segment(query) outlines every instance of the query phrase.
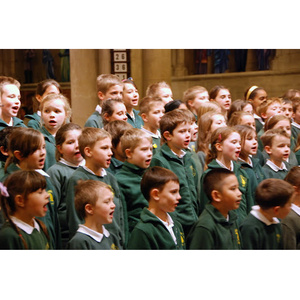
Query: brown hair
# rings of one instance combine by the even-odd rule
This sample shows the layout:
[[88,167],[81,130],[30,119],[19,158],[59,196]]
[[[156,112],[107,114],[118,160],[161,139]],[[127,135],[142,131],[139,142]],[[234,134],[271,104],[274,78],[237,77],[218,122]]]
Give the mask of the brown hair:
[[289,139],[290,141],[290,137],[286,132],[286,131],[280,128],[276,128],[278,129],[270,129],[265,132],[264,133],[260,138],[262,142],[264,147],[267,146],[272,146],[273,139],[277,136],[283,136]]
[[0,97],[3,91],[3,87],[6,85],[13,84],[11,85],[16,85],[19,90],[21,85],[20,82],[15,79],[11,77],[5,76],[0,76]]
[[204,87],[200,86],[193,86],[184,91],[183,96],[183,101],[190,110],[190,106],[188,102],[190,100],[194,100],[198,93],[208,92],[206,91],[208,90]]
[[171,87],[164,81],[160,82],[157,82],[152,84],[147,87],[146,92],[146,96],[158,97],[158,93],[159,89],[163,88],[167,88],[171,89]]
[[[103,121],[103,125],[105,125],[108,123],[109,123],[105,118],[106,113],[109,117],[113,115],[116,103],[121,103],[125,105],[122,99],[118,98],[114,98],[116,99],[107,99],[103,101],[102,105],[102,109],[101,116]],[[126,107],[125,108],[126,110]]]
[[121,80],[117,75],[111,74],[102,74],[98,76],[96,80],[97,88],[97,92],[101,92],[104,94],[108,93],[107,92],[112,86],[119,85],[123,86],[123,84]]
[[139,115],[143,114],[143,113],[147,114],[152,108],[152,106],[156,103],[160,103],[164,105],[164,103],[162,99],[158,97],[145,96],[141,101],[139,105]]

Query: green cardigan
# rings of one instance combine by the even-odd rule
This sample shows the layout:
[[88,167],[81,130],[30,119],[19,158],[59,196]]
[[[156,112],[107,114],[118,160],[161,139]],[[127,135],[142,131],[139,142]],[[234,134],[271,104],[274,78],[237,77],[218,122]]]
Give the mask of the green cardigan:
[[103,128],[103,121],[101,116],[98,111],[95,111],[87,120],[85,124],[84,123],[84,127],[90,127],[99,128]]

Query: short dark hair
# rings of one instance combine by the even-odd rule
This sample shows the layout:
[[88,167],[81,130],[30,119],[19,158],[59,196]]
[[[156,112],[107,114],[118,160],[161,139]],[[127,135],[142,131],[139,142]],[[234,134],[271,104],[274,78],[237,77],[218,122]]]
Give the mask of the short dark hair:
[[223,180],[229,176],[232,175],[236,175],[231,171],[225,168],[216,168],[208,172],[204,178],[203,182],[203,186],[205,194],[206,194],[210,201],[212,201],[212,199],[211,194],[213,190],[221,191],[223,184]]
[[286,181],[279,179],[273,178],[269,178],[262,181],[257,187],[255,194],[255,200],[258,205],[263,209],[268,209],[272,207],[279,206],[284,206],[289,200],[293,194],[294,190],[292,185]]
[[144,174],[142,178],[140,186],[141,186],[141,191],[146,200],[149,201],[150,199],[150,194],[151,190],[155,188],[159,190],[161,190],[164,188],[165,184],[171,181],[178,182],[179,184],[179,180],[176,174],[170,170],[159,166],[155,166],[147,169]]

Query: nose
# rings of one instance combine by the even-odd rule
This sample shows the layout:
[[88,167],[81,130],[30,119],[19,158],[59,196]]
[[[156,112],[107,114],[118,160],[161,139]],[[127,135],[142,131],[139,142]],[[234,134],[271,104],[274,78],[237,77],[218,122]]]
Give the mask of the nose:
[[114,202],[112,202],[111,208],[113,208],[113,210],[116,206]]

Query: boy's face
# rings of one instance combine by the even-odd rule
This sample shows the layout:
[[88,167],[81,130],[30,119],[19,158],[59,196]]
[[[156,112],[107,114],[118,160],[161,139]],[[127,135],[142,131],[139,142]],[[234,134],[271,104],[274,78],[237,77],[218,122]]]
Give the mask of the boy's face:
[[271,160],[275,163],[281,164],[282,162],[287,160],[289,156],[290,152],[290,139],[286,137],[281,135],[278,135],[273,138],[271,146],[265,146],[266,151],[269,155]]
[[178,182],[172,181],[168,181],[165,185],[162,190],[158,192],[159,201],[158,203],[159,209],[165,213],[172,212],[174,212],[181,198],[179,191],[180,187]]
[[291,135],[291,124],[289,120],[282,120],[278,122],[273,128],[275,129],[279,128],[284,130],[290,137]]
[[134,150],[132,151],[129,149],[124,150],[126,151],[127,161],[132,164],[144,169],[148,168],[151,162],[152,157],[153,153],[152,144],[147,138],[143,138]]
[[107,188],[99,188],[99,196],[94,206],[92,206],[93,215],[97,220],[100,224],[107,224],[112,223],[113,219],[113,214],[116,206],[113,201],[115,199],[111,190]]
[[143,114],[142,115],[145,124],[146,122],[149,127],[150,127],[157,130],[159,129],[160,125],[159,123],[165,111],[164,104],[163,102],[158,102],[152,104],[148,112]]
[[197,112],[199,108],[202,104],[202,103],[209,102],[209,96],[207,91],[203,91],[205,92],[200,92],[196,94],[195,98],[193,100],[189,100],[188,103],[190,107],[191,107],[194,112]]
[[191,140],[191,127],[190,123],[186,122],[187,123],[182,123],[180,124],[174,129],[172,134],[168,132],[165,132],[164,135],[167,140],[168,145],[171,149],[173,151],[177,154],[181,154],[182,149],[187,149]]
[[282,105],[282,114],[290,119],[292,118],[293,113],[293,109],[292,104],[288,103],[286,103]]
[[265,113],[261,113],[261,115],[263,119],[267,119],[271,117],[272,116],[280,114],[282,114],[281,105],[279,102],[275,102],[270,105],[269,106],[266,111]]
[[298,124],[300,124],[300,104],[297,108],[295,113],[293,113],[293,118],[295,123],[296,122]]
[[18,113],[21,104],[20,97],[21,99],[20,92],[20,91],[16,85],[11,84],[3,85],[1,97],[2,110],[2,114],[4,118],[9,118],[16,117]]
[[122,99],[123,95],[123,85],[114,85],[113,87],[112,85],[104,95],[100,90],[98,93],[98,95],[99,99],[103,101],[110,98],[113,99],[119,98]]
[[161,98],[163,99],[161,100],[163,100],[165,104],[173,100],[173,96],[172,92],[170,88],[160,88],[160,90],[158,92],[157,96]]
[[112,147],[111,139],[108,137],[101,140],[98,140],[92,148],[87,147],[88,151],[87,152],[85,148],[85,152],[86,158],[91,158],[91,159],[96,166],[100,168],[107,168],[110,166],[112,154],[113,154],[111,149]]
[[257,137],[255,133],[252,133],[245,137],[244,145],[242,151],[244,153],[247,155],[255,155],[257,152],[258,146]]
[[245,115],[243,116],[242,116],[241,120],[240,125],[248,125],[252,127],[254,129],[256,129],[255,120],[253,116],[249,115]]
[[233,210],[239,208],[241,200],[242,200],[242,194],[240,190],[239,189],[239,184],[237,178],[234,174],[228,176],[224,179],[222,183],[222,187],[220,191],[218,191],[218,198],[223,212],[228,213],[228,211]]

